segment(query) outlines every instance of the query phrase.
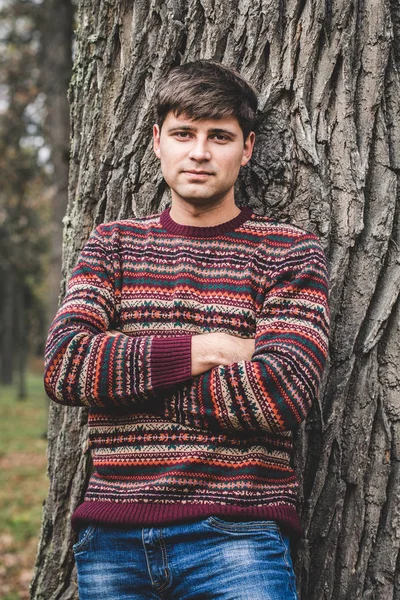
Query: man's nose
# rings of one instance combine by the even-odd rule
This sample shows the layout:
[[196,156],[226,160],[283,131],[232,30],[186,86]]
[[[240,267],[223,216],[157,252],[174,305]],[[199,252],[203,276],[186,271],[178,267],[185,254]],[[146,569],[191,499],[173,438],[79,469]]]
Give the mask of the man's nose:
[[197,138],[194,142],[194,144],[191,149],[188,157],[196,161],[207,161],[211,159],[211,153],[208,146],[208,141],[201,138]]

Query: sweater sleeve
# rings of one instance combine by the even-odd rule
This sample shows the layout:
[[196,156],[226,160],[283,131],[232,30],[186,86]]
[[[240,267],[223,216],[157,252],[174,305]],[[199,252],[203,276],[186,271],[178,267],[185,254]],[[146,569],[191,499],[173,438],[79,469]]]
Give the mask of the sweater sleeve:
[[328,351],[328,339],[329,319],[327,274],[325,257],[317,237],[311,234],[304,234],[288,251],[272,274],[272,280],[266,281],[261,311],[256,324],[255,351],[251,360],[217,367],[196,378],[175,396],[175,401],[182,404],[181,410],[188,425],[204,427],[215,431],[225,430],[261,433],[265,431],[278,432],[296,429],[305,418],[318,391]]
[[111,334],[109,330],[114,328],[118,322],[121,277],[119,271],[119,260],[114,256],[109,229],[99,225],[85,245],[70,280],[67,293],[57,313],[49,332],[46,344],[44,381],[46,392],[50,398],[61,404],[87,406],[127,406],[144,401],[155,392],[184,381],[191,377],[191,336],[186,335],[164,338],[152,336],[133,337],[118,333]]

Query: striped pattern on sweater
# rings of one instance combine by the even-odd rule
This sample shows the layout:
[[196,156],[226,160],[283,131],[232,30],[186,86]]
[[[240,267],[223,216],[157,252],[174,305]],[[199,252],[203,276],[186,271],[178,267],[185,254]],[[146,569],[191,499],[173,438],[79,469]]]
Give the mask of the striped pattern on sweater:
[[[83,503],[74,514],[74,525],[87,521],[132,524],[155,524],[218,514],[231,518],[273,518],[294,531],[299,529],[296,507],[297,484],[292,465],[292,433],[304,419],[317,394],[327,354],[328,318],[326,263],[318,238],[293,226],[268,220],[243,209],[238,217],[220,226],[203,228],[180,226],[172,221],[168,210],[158,215],[99,226],[88,241],[69,282],[68,291],[52,325],[46,347],[45,388],[51,399],[64,404],[90,406],[89,434],[95,470]],[[251,360],[217,367],[197,377],[191,377],[191,336],[216,331],[247,338],[255,337],[255,351]]]

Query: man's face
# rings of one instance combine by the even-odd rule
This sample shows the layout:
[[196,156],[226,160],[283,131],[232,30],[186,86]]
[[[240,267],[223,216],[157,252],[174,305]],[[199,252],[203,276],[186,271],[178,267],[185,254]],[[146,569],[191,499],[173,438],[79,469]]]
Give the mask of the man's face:
[[246,165],[251,158],[255,136],[252,132],[245,141],[243,137],[243,133],[236,118],[232,117],[215,120],[193,120],[182,115],[176,117],[171,111],[167,116],[160,131],[159,125],[154,125],[153,133],[155,154],[161,160],[161,169],[165,180],[171,189],[172,199],[177,198],[195,205],[220,203],[227,199],[233,199],[234,187],[241,166]]

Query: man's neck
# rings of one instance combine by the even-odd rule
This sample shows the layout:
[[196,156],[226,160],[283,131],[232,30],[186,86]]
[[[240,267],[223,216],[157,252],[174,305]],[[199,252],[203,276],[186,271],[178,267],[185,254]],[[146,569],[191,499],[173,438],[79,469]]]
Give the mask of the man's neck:
[[223,202],[219,204],[205,205],[194,205],[179,199],[173,199],[170,212],[170,216],[173,221],[178,224],[187,226],[208,227],[216,226],[234,219],[240,213],[240,209],[235,205],[234,200],[227,202]]

